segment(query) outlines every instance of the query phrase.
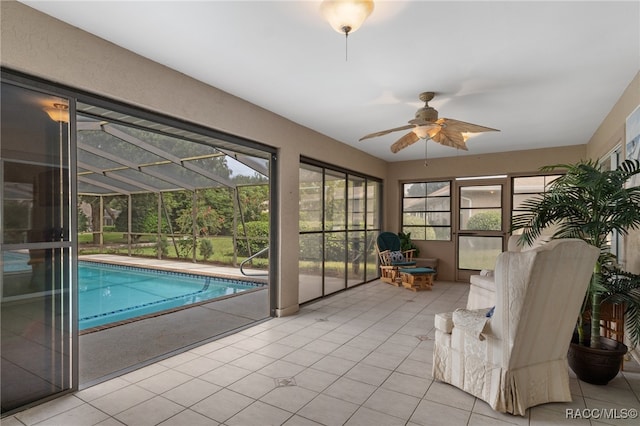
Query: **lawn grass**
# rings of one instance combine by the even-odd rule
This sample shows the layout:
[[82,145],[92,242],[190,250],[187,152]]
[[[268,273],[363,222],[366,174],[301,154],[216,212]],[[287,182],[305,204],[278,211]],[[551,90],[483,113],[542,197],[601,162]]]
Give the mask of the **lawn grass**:
[[[104,236],[105,247],[102,248],[92,245],[92,233],[87,233],[79,234],[78,238],[80,254],[96,254],[101,253],[127,255],[128,251],[126,235],[121,232],[106,232]],[[230,236],[216,236],[214,237],[206,237],[213,242],[213,254],[206,261],[200,253],[198,248],[196,254],[196,261],[201,262],[207,262],[215,264],[233,265],[233,238]],[[157,252],[155,244],[151,245],[141,246],[132,245],[132,255],[136,256],[157,258]],[[186,258],[177,256],[175,247],[171,238],[167,238],[167,255],[163,258],[172,259],[180,259],[192,261],[192,252]],[[266,268],[268,265],[268,259],[260,257],[253,260],[252,265],[255,268]],[[137,243],[154,243],[156,240],[156,236],[142,236]],[[237,259],[238,264],[247,258],[239,255]]]

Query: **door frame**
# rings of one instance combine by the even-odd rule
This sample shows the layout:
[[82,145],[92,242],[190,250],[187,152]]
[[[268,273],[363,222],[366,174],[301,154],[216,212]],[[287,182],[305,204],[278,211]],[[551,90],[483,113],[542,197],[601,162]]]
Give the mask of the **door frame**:
[[[454,240],[455,262],[454,268],[456,281],[469,282],[470,276],[478,274],[481,270],[471,269],[461,269],[459,266],[460,259],[459,252],[460,248],[459,239],[462,236],[473,236],[502,237],[502,252],[506,247],[506,236],[508,232],[510,209],[510,197],[511,193],[510,184],[510,179],[506,176],[499,176],[455,179],[455,197],[453,201],[452,239]],[[461,230],[461,192],[462,188],[470,186],[495,186],[497,185],[501,186],[501,229],[494,231]]]

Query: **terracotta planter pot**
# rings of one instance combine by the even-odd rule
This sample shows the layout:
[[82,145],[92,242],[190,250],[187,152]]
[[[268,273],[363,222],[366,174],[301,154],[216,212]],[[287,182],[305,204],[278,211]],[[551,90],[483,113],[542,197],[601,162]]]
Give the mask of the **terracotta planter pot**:
[[623,357],[627,352],[627,346],[610,338],[600,337],[600,348],[591,348],[587,346],[580,345],[572,341],[568,351],[568,361],[569,365],[579,379],[590,384],[601,385],[605,385],[617,375],[622,365]]

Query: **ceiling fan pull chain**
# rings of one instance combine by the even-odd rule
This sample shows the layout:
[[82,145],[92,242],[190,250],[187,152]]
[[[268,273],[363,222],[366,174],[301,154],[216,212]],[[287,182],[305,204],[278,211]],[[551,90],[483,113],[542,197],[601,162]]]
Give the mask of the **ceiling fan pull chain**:
[[427,158],[428,144],[428,140],[430,139],[425,139],[425,155],[424,166],[427,167],[428,165]]
[[348,60],[348,37],[349,33],[347,30],[345,33],[345,62],[349,61]]

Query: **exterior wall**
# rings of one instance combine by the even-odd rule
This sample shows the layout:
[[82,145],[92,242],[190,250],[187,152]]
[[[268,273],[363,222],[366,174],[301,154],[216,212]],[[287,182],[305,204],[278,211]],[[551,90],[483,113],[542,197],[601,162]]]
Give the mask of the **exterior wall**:
[[278,167],[279,249],[278,280],[279,296],[277,307],[279,314],[289,314],[298,311],[298,191],[299,159],[302,155],[383,179],[387,168],[385,162],[297,124],[264,109],[149,60],[14,1],[0,1],[2,53],[0,59],[2,66],[146,109],[162,113],[269,145],[278,149]]
[[[389,163],[384,198],[386,230],[394,232],[400,231],[402,200],[401,184],[405,182],[425,180],[444,180],[472,176],[487,176],[499,174],[526,174],[538,172],[539,168],[546,165],[562,163],[571,163],[586,157],[586,145],[575,145],[573,146],[466,156],[429,159],[427,167],[422,160]],[[433,257],[439,259],[438,272],[438,280],[453,280],[457,279],[455,271],[455,246],[453,241],[417,241],[416,245],[420,248],[420,257]],[[509,203],[510,194],[508,187],[503,195],[503,203]]]
[[[612,150],[617,144],[621,144],[624,148],[626,142],[625,125],[626,119],[640,104],[640,71],[631,82],[590,140],[587,145],[587,155],[592,159],[600,158]],[[634,273],[640,273],[640,230],[632,230],[625,238],[625,242],[624,259],[619,259],[626,269]],[[623,147],[623,151],[626,159],[626,153]]]

